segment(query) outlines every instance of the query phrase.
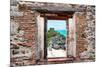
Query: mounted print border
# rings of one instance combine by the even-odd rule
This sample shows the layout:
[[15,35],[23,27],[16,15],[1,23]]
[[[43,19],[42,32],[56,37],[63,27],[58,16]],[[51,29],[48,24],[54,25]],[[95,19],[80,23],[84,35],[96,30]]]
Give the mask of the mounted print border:
[[[39,2],[27,1],[11,0],[10,7],[10,29],[11,27],[10,36],[10,45],[11,43],[10,50],[10,58],[11,66],[17,66],[32,65],[51,64],[67,63],[84,62],[91,62],[95,61],[95,6],[93,5],[84,5],[74,4],[56,3]],[[47,29],[48,20],[62,20],[66,21],[66,27],[67,31],[66,35],[65,40],[62,39],[60,35],[56,34],[55,35],[54,30],[52,34],[50,31],[48,32]],[[55,52],[55,54],[59,55],[64,53],[62,52],[61,54],[60,52],[63,48],[66,55],[65,57],[61,56],[62,57],[48,57],[48,49],[48,44],[52,44],[52,46],[49,46],[50,49],[53,50],[57,51],[56,49],[59,49],[58,54]],[[50,39],[49,37],[49,42],[47,41],[49,36],[54,36]],[[60,26],[58,28],[60,29],[64,26]],[[54,41],[57,43],[55,43],[52,41],[57,40],[59,41]],[[53,21],[55,25],[56,23],[58,23]],[[51,28],[49,29],[53,30],[55,29]],[[58,45],[59,43],[57,42],[60,42],[60,46]],[[61,43],[64,41],[64,44]],[[47,33],[50,34],[48,35],[47,34]],[[56,39],[54,38],[55,36],[56,38]],[[53,39],[55,39],[54,40],[50,40]],[[54,51],[52,52],[53,54],[54,52]],[[54,47],[55,49],[53,49]]]

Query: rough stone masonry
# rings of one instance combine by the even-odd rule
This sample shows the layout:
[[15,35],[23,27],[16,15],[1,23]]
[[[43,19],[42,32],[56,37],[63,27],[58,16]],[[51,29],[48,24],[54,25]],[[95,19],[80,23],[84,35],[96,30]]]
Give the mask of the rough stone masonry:
[[[46,3],[30,2],[25,2],[18,0],[19,1],[15,0],[11,0],[10,11],[10,21],[11,29],[10,34],[11,32],[10,36],[10,40],[11,44],[10,48],[11,54],[10,53],[11,57],[11,66],[16,66],[16,65],[20,66],[25,65],[30,65],[37,64],[37,55],[35,54],[37,54],[36,50],[37,52],[38,42],[38,35],[37,37],[38,31],[38,27],[36,21],[37,21],[36,19],[37,15],[36,10],[31,10],[32,6],[29,8],[30,5],[33,5],[33,7],[38,6],[36,7],[41,8],[40,5],[43,7],[44,6],[46,5],[44,4],[51,6],[60,6],[60,5],[62,6],[58,8],[60,12],[60,9],[65,10],[61,8],[64,7],[69,7],[68,9],[66,8],[64,8],[68,10],[69,8],[73,9],[72,8],[80,9],[79,8],[83,10],[82,12],[77,11],[74,13],[76,20],[76,55],[78,55],[74,58],[77,60],[73,60],[76,62],[87,61],[95,61],[95,7],[90,5],[80,5],[68,4],[64,4]],[[71,41],[72,40],[68,41],[71,42]],[[76,59],[78,58],[78,60]]]

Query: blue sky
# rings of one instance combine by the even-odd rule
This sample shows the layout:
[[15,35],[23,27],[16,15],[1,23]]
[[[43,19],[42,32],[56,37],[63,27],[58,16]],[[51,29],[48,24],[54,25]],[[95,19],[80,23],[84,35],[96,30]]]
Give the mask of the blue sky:
[[64,20],[48,20],[47,23],[48,21],[47,26],[47,30],[49,30],[51,28],[55,28],[55,30],[66,30],[66,21]]

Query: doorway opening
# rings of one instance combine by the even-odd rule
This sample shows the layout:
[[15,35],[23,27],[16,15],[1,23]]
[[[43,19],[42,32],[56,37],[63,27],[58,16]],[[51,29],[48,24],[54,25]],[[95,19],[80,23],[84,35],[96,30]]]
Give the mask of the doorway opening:
[[[41,29],[43,29],[43,31],[41,31],[42,32],[38,34],[41,34],[41,37],[40,36],[39,39],[41,38],[41,43],[42,41],[43,43],[44,44],[40,43],[42,44],[41,47],[42,52],[41,50],[41,56],[44,57],[40,59],[42,59],[49,63],[50,61],[50,63],[53,62],[58,62],[56,63],[61,62],[63,62],[72,61],[73,59],[74,54],[76,54],[75,52],[76,48],[74,47],[75,45],[75,43],[73,43],[75,40],[72,42],[68,40],[73,39],[76,37],[72,35],[75,34],[75,26],[73,20],[74,22],[73,15],[71,16],[68,15],[70,14],[66,14],[63,16],[64,15],[54,14],[40,14],[42,15],[38,17],[39,25],[38,27],[39,31],[39,33]],[[44,20],[41,20],[42,19]],[[71,20],[73,21],[70,21]]]
[[46,25],[47,29],[46,34],[46,39],[47,45],[46,43],[47,47],[47,58],[56,58],[67,57],[67,50],[66,52],[67,47],[66,38],[67,40],[66,36],[67,38],[67,27],[66,20],[55,20],[51,19],[53,20],[47,20],[47,27]]

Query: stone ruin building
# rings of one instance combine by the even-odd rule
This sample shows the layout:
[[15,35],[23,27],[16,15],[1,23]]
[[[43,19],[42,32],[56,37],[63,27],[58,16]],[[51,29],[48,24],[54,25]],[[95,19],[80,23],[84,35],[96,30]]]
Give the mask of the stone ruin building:
[[[11,55],[10,53],[11,61],[10,59],[11,65],[12,66],[16,66],[31,65],[44,64],[61,63],[69,63],[80,62],[95,61],[95,6],[93,5],[85,5],[73,4],[55,3],[39,2],[25,1],[15,0],[11,0],[10,9],[10,22],[11,27],[10,36],[11,40],[10,41],[10,47]],[[46,41],[46,35],[45,31],[46,29],[46,25],[47,19],[59,19],[66,20],[67,22],[68,31],[67,41],[66,41],[68,45],[67,44],[66,57],[64,58],[59,58],[51,59],[47,58],[47,53],[46,44],[45,39]],[[72,19],[73,21],[74,22],[70,22],[69,19]]]

